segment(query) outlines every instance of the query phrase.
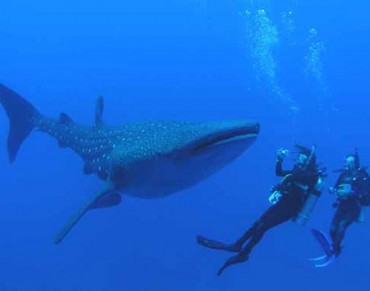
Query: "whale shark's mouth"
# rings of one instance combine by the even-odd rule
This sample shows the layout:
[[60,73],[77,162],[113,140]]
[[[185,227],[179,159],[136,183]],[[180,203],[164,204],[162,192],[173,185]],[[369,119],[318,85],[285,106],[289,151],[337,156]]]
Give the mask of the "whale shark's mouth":
[[223,146],[225,146],[234,143],[246,141],[253,141],[257,138],[258,134],[254,133],[250,133],[246,134],[242,134],[230,136],[222,137],[218,137],[214,139],[209,140],[197,145],[197,146],[192,149],[195,151],[200,151],[208,149],[212,147]]
[[178,191],[186,189],[195,185],[209,177],[240,156],[256,139],[259,133],[259,124],[255,122],[240,122],[224,122],[207,124],[199,129],[199,133],[195,134],[196,138],[190,138],[189,142],[165,155],[156,157],[137,165],[134,176],[131,170],[129,174],[134,178],[129,178],[130,183],[126,183],[125,193],[132,193],[129,195],[146,198],[160,197],[170,195]]
[[192,145],[192,150],[196,152],[205,150],[211,148],[221,146],[225,146],[236,143],[241,142],[253,142],[257,138],[259,131],[259,125],[251,128],[250,127],[232,130],[218,133],[201,140]]
[[252,140],[256,139],[258,135],[256,134],[242,134],[244,135],[239,135],[218,140],[214,141],[213,142],[209,144],[205,144],[204,147],[209,147],[226,145],[231,143],[248,140]]

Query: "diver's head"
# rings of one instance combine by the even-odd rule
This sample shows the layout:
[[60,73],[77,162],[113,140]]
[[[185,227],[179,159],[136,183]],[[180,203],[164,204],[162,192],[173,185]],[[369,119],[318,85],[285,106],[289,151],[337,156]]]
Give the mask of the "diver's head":
[[300,167],[305,165],[308,159],[308,156],[306,154],[302,153],[298,154],[298,155],[295,161],[295,165]]
[[266,13],[265,9],[260,9],[257,11],[257,15],[260,16],[265,16],[266,14]]
[[315,28],[310,28],[309,30],[309,34],[312,36],[316,36],[318,32],[317,31]]
[[345,170],[352,171],[350,170],[358,169],[360,166],[359,159],[359,155],[358,157],[357,150],[355,154],[351,154],[346,156],[344,162],[344,166]]
[[297,151],[297,157],[295,161],[295,167],[300,169],[305,170],[311,167],[315,167],[316,165],[315,145],[310,149],[304,146],[297,144],[296,143],[295,147]]

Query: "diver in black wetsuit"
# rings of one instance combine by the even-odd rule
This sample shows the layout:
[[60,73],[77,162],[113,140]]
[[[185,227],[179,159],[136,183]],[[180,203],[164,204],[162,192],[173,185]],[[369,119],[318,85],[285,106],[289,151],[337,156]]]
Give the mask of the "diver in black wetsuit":
[[346,156],[343,169],[334,187],[329,188],[331,193],[335,194],[337,198],[337,202],[332,205],[337,208],[337,209],[332,222],[330,230],[330,234],[332,241],[332,255],[337,256],[341,253],[342,245],[341,245],[347,229],[352,223],[363,221],[363,206],[370,206],[370,181],[369,176],[365,168],[360,166],[359,156],[356,150],[356,153]]
[[316,163],[315,146],[311,150],[300,145],[296,145],[298,156],[293,169],[289,171],[282,170],[282,163],[285,155],[283,150],[278,151],[276,166],[276,175],[284,178],[280,184],[273,189],[273,193],[269,199],[273,205],[246,231],[242,237],[232,244],[228,244],[206,238],[202,236],[197,236],[197,242],[201,245],[209,248],[237,252],[238,254],[228,259],[218,273],[220,276],[224,270],[231,265],[247,261],[254,246],[258,244],[264,235],[266,231],[282,223],[292,219],[303,224],[308,217],[313,207],[321,193],[319,186],[322,182],[322,172],[318,167]]

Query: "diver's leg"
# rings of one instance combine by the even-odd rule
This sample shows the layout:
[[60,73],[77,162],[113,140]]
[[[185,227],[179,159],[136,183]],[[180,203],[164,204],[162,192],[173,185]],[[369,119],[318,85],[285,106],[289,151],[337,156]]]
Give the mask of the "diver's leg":
[[344,220],[340,222],[337,228],[336,234],[332,244],[333,255],[337,256],[336,257],[340,255],[342,250],[342,244],[347,228],[351,225],[353,221],[349,220]]
[[[259,219],[235,242],[230,244],[229,244],[222,242],[206,238],[207,237],[201,236],[197,236],[197,241],[200,245],[213,249],[224,250],[234,252],[239,252],[242,250],[243,244],[255,234],[257,229],[258,229],[260,222],[261,219]],[[271,210],[269,209],[265,212],[264,216]]]
[[[261,228],[261,224],[265,224],[266,230],[279,224],[293,217],[290,210],[292,208],[288,206],[286,200],[279,203],[271,206],[262,214],[262,215],[253,225],[253,226],[246,231],[234,244],[240,246],[241,249],[244,243],[252,237],[257,234],[258,230]],[[286,213],[286,219],[284,216]]]
[[252,250],[262,239],[266,231],[291,219],[295,216],[298,208],[293,202],[288,200],[286,201],[282,201],[275,205],[269,208],[254,226],[254,230],[247,244],[237,255],[232,257],[228,259],[219,271],[217,275],[221,275],[225,269],[232,265],[240,263],[247,261]]
[[[282,210],[286,208],[285,203],[281,203],[276,205],[273,205],[266,210],[263,214],[244,234],[236,241],[232,244],[223,244],[223,249],[227,248],[226,250],[232,251],[239,252],[241,251],[244,243],[253,237],[257,235],[263,221],[267,222],[265,224],[268,229],[276,225],[276,223],[280,224],[279,220],[282,218],[273,218],[278,213],[288,213],[288,219],[292,218],[289,212]],[[219,242],[213,241],[213,246],[221,246]],[[285,222],[285,220],[287,219],[283,218]],[[272,223],[274,225],[269,225]],[[280,216],[282,215],[277,215]]]
[[229,244],[215,240],[207,238],[203,236],[198,235],[197,238],[197,243],[205,247],[213,249],[229,251],[234,252],[240,252],[242,249],[244,243],[254,235],[255,235],[257,229],[260,227],[261,219],[270,215],[274,210],[275,206],[272,206],[251,226],[236,242]]
[[259,228],[261,223],[261,218],[267,215],[265,214],[271,211],[271,208],[269,208],[249,229],[233,244],[239,252],[241,251],[244,243],[248,240],[255,235]]
[[222,274],[225,269],[232,265],[242,263],[248,260],[249,259],[249,255],[253,247],[258,244],[258,243],[262,238],[265,232],[263,226],[261,225],[259,229],[258,228],[248,242],[246,247],[245,247],[236,255],[228,259],[221,268],[218,272],[219,277]]
[[341,242],[344,236],[343,230],[342,232],[340,228],[341,223],[344,219],[344,215],[343,210],[342,212],[340,208],[338,208],[333,218],[330,229],[330,235],[332,242],[332,250],[333,254],[340,254],[341,250]]
[[355,221],[355,218],[358,213],[358,211],[359,210],[355,209],[344,211],[343,209],[339,209],[334,217],[330,232],[330,233],[332,240],[332,247],[333,255],[338,256],[341,254],[342,248],[342,243],[344,239],[346,231],[351,224]]

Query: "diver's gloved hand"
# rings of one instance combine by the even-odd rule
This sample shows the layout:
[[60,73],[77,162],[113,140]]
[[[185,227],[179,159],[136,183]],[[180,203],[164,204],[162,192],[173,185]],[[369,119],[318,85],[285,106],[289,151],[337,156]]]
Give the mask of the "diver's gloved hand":
[[277,159],[278,161],[282,161],[284,158],[288,157],[289,153],[289,150],[282,148],[280,148],[277,152]]
[[343,184],[339,185],[336,191],[337,199],[340,200],[345,200],[347,199],[354,194],[354,190],[353,192],[351,184]]
[[269,197],[268,199],[271,204],[274,205],[278,203],[282,197],[282,195],[280,191],[274,191]]
[[332,194],[336,195],[337,193],[337,189],[334,187],[329,187],[328,191],[329,191],[330,194]]

